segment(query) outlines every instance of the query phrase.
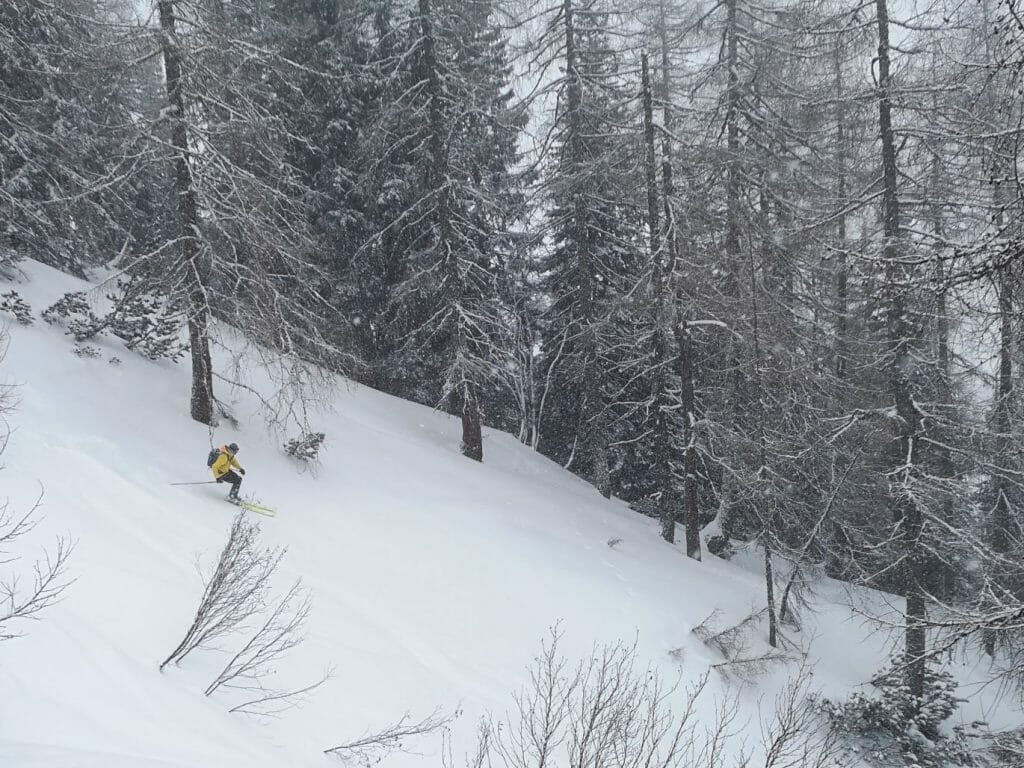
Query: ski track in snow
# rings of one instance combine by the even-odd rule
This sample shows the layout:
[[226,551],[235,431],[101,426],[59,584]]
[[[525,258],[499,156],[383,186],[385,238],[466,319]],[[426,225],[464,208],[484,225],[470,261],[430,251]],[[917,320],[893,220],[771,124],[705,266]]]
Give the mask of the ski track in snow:
[[[640,662],[688,685],[720,659],[690,631],[717,607],[724,622],[737,622],[764,601],[756,553],[696,563],[658,537],[658,527],[502,433],[485,432],[485,464],[476,465],[458,454],[458,423],[446,415],[341,381],[329,412],[314,415],[311,426],[327,435],[319,471],[303,473],[279,450],[284,438],[266,434],[253,396],[217,387],[241,423],[238,432],[223,424],[212,436],[214,444],[237,440],[246,474],[241,492],[278,509],[276,518],[259,517],[264,543],[287,546],[280,583],[301,577],[314,595],[307,642],[279,666],[280,683],[302,686],[333,666],[335,675],[301,707],[269,720],[227,714],[235,699],[222,691],[207,699],[201,692],[227,659],[222,651],[195,652],[178,668],[156,670],[190,623],[202,586],[200,571],[215,559],[237,508],[224,503],[225,486],[172,487],[168,483],[207,480],[208,429],[188,419],[188,367],[147,361],[110,336],[85,343],[104,351],[98,359],[73,356],[73,340],[38,320],[29,328],[14,325],[0,380],[20,385],[0,482],[14,509],[26,509],[43,489],[44,522],[22,543],[23,570],[40,547],[63,533],[76,541],[67,598],[0,651],[0,765],[22,768],[248,768],[338,765],[321,751],[393,722],[407,712],[417,719],[436,709],[464,711],[452,731],[456,761],[473,747],[477,718],[488,712],[503,718],[550,626],[561,624],[563,653],[575,662],[599,643],[636,640]],[[888,641],[842,604],[844,588],[827,580],[818,587],[819,612],[795,638],[807,646],[817,690],[845,697],[879,670]],[[76,279],[30,262],[17,288],[37,313],[68,291],[88,287]],[[771,702],[792,669],[779,668],[755,687],[739,689],[748,736],[756,741],[760,732],[756,705]],[[419,754],[394,754],[383,763],[394,768],[440,765],[437,739],[413,745]],[[726,683],[715,675],[700,710],[709,715]],[[980,694],[963,711],[963,719],[977,718],[988,704]],[[994,726],[1021,716],[1006,707],[988,715]],[[965,679],[981,679],[985,670],[963,663],[955,670]],[[865,601],[881,607],[883,598],[862,591]],[[253,370],[254,386],[266,386],[265,376]]]

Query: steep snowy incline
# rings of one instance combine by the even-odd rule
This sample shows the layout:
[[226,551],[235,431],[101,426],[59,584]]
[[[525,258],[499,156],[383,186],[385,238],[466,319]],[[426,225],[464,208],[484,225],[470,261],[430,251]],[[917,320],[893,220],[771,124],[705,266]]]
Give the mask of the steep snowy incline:
[[[235,439],[247,473],[242,490],[280,508],[278,517],[260,520],[265,543],[287,545],[281,582],[301,576],[314,597],[307,641],[279,667],[280,682],[299,686],[333,667],[333,676],[300,707],[264,721],[227,712],[235,699],[220,692],[208,698],[202,692],[226,657],[214,651],[193,654],[180,668],[156,669],[188,627],[203,586],[201,575],[219,551],[236,510],[223,501],[223,486],[175,487],[169,483],[208,480],[204,461],[211,435],[187,416],[188,367],[146,361],[111,337],[88,342],[103,352],[93,359],[74,356],[71,338],[39,321],[29,327],[13,325],[0,379],[18,385],[0,488],[14,510],[28,509],[42,489],[43,522],[18,548],[28,558],[61,533],[76,541],[67,598],[25,629],[26,636],[0,645],[0,765],[17,766],[184,768],[336,765],[322,750],[409,714],[419,718],[438,707],[465,712],[453,726],[454,754],[471,749],[477,717],[489,710],[503,716],[549,628],[559,621],[568,657],[583,656],[595,642],[636,641],[641,662],[689,682],[721,659],[694,638],[690,630],[717,608],[725,621],[741,619],[763,601],[758,574],[712,558],[698,565],[658,538],[657,527],[501,433],[487,431],[483,466],[459,456],[456,421],[440,413],[340,381],[329,412],[314,415],[312,425],[328,435],[318,473],[301,472],[264,428],[257,401],[249,392],[218,389],[241,423],[237,431],[223,424],[211,437],[216,444]],[[867,680],[880,665],[886,639],[873,636],[845,609],[829,603],[805,633],[818,685],[840,694]],[[89,287],[70,277],[33,264],[16,288],[39,312],[67,291]],[[437,743],[433,739],[387,759],[388,766],[438,766]],[[770,700],[784,674],[783,670],[742,695],[749,729],[756,734],[753,703]],[[820,593],[826,601],[840,592],[826,583]],[[257,390],[268,383],[253,373]]]

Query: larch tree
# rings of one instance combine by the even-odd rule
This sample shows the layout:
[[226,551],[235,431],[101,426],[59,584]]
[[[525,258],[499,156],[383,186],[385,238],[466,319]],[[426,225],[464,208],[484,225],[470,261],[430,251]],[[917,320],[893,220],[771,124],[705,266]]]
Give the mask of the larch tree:
[[216,417],[210,348],[215,319],[242,329],[257,346],[252,347],[280,382],[281,402],[272,406],[275,419],[303,419],[304,401],[320,383],[310,361],[335,370],[344,369],[351,360],[324,334],[331,309],[324,299],[325,277],[311,258],[316,244],[310,233],[300,175],[285,157],[291,130],[286,116],[276,110],[276,93],[292,88],[299,67],[284,55],[281,42],[266,38],[259,6],[245,3],[208,3],[195,0],[158,0],[156,40],[164,62],[166,105],[149,132],[172,165],[179,237],[153,252],[136,256],[138,264],[153,260],[167,265],[169,292],[182,297],[189,332],[192,367],[191,415],[198,422],[212,425]]

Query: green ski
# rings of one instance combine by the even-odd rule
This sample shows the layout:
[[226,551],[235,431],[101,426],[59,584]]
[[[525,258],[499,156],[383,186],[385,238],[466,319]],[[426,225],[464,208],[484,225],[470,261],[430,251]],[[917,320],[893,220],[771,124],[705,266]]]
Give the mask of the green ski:
[[265,516],[272,517],[276,516],[277,510],[258,503],[245,500],[239,502],[240,507],[248,511]]
[[233,499],[229,497],[227,501],[232,504],[250,512],[270,517],[276,516],[277,510],[250,500],[238,499]]

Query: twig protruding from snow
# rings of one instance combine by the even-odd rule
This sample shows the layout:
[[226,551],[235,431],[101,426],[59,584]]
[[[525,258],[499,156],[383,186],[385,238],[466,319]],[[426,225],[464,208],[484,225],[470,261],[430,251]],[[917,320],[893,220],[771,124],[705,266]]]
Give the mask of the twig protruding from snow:
[[378,762],[388,754],[398,751],[407,751],[406,742],[410,739],[423,737],[446,730],[451,722],[457,717],[457,713],[445,714],[439,709],[435,709],[431,714],[417,721],[411,720],[411,715],[407,713],[394,723],[378,731],[370,732],[355,740],[324,750],[325,754],[332,755],[346,762],[359,761],[367,765]]

